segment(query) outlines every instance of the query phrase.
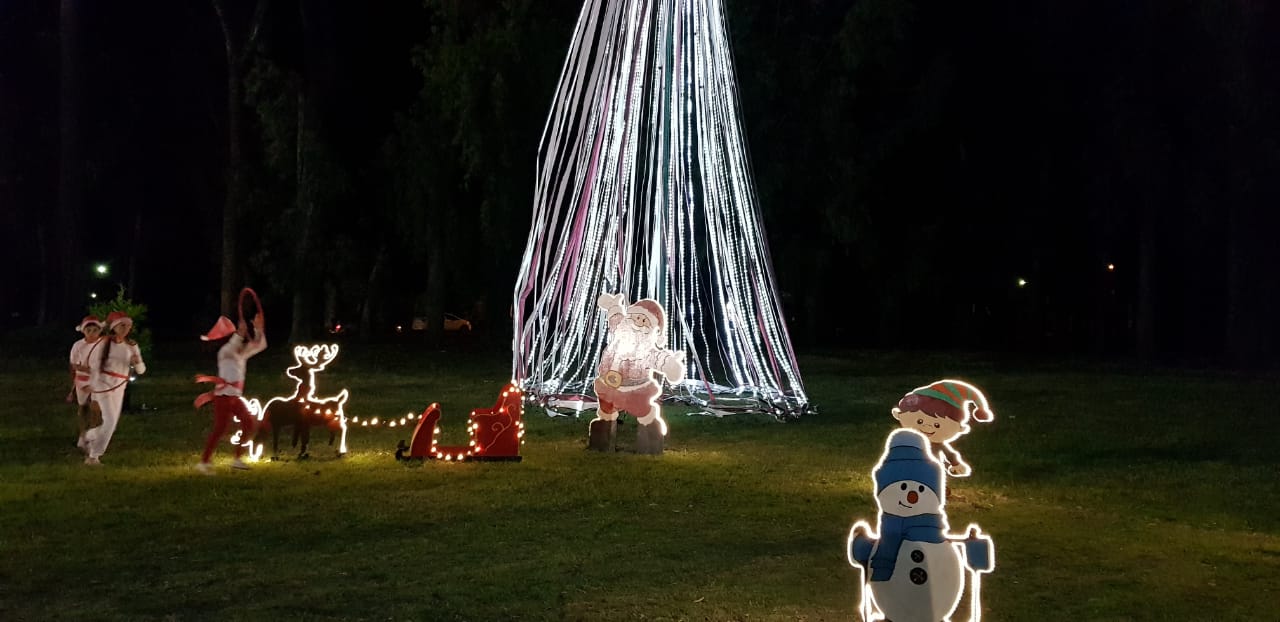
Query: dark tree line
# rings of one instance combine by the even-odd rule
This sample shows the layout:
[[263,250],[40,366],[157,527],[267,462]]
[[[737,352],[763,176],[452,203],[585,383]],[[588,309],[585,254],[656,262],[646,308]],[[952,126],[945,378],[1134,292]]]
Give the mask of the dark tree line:
[[[778,280],[793,337],[800,345],[1010,349],[1216,359],[1243,365],[1267,363],[1280,351],[1277,230],[1280,24],[1276,8],[1250,0],[1215,0],[951,3],[931,0],[736,0],[728,7],[743,114]],[[9,257],[37,268],[4,287],[4,311],[18,324],[63,322],[83,311],[89,260],[114,259],[115,278],[152,306],[159,334],[188,333],[219,312],[234,312],[234,293],[245,283],[261,291],[276,323],[298,341],[341,322],[370,338],[421,317],[435,334],[446,311],[463,315],[498,344],[508,335],[511,287],[527,229],[537,143],[580,2],[573,0],[426,0],[420,4],[267,0],[111,5],[64,0],[58,5],[30,2],[0,16],[5,63],[0,74],[0,191]]]

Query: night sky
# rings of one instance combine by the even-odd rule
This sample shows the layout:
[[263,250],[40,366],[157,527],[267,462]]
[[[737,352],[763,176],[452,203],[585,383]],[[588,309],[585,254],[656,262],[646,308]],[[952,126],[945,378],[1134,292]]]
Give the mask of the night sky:
[[[108,297],[129,280],[130,262],[135,260],[137,299],[147,301],[152,319],[161,332],[186,331],[194,320],[217,312],[221,216],[226,160],[226,63],[223,33],[208,1],[109,4],[81,2],[84,61],[83,118],[86,188],[83,210],[92,229],[83,242],[87,261],[111,265],[110,278],[90,280],[90,289]],[[6,230],[30,231],[58,198],[58,3],[6,2],[4,14],[4,92],[19,95],[4,98],[3,119],[6,160],[3,225]],[[344,36],[331,42],[341,60],[331,80],[342,85],[341,139],[352,160],[371,160],[383,135],[391,130],[395,108],[409,105],[422,79],[411,65],[409,53],[426,24],[411,2],[373,14],[357,6],[343,8]],[[29,323],[39,275],[33,271],[6,285],[0,299],[18,324]],[[22,234],[5,252],[10,261],[34,260],[38,240]],[[267,25],[283,40],[292,35],[285,10]],[[229,3],[235,17],[248,21],[247,3]],[[134,245],[134,224],[141,217],[141,245]]]
[[[998,2],[965,7],[941,2],[729,1],[744,122],[783,301],[797,345],[1056,350],[1271,363],[1280,351],[1280,245],[1275,244],[1280,194],[1280,10],[1247,0],[1147,2]],[[84,259],[111,264],[111,277],[87,282],[99,295],[112,295],[118,282],[151,307],[152,325],[160,339],[189,336],[218,311],[221,220],[227,173],[226,55],[218,19],[208,1],[69,2],[79,10],[81,215]],[[442,32],[482,33],[503,9],[478,3],[456,13],[466,26],[440,18],[449,1],[375,3],[305,3],[313,27],[304,38],[296,1],[270,4],[259,54],[278,67],[306,75],[323,115],[324,140],[348,181],[326,233],[342,232],[355,269],[334,279],[360,283],[382,229],[365,229],[362,213],[386,199],[391,182],[379,160],[402,119],[432,108],[413,49],[438,43]],[[449,287],[445,310],[503,323],[527,225],[538,136],[579,2],[525,2],[513,58],[483,58],[508,71],[511,94],[477,112],[504,144],[476,140],[480,169],[503,184],[497,189],[481,175],[439,191],[450,207]],[[81,315],[83,308],[59,308],[40,286],[62,277],[43,267],[59,236],[59,2],[0,0],[0,220],[9,275],[0,289],[7,330]],[[247,105],[246,152],[257,203],[247,218],[272,232],[245,252],[252,280],[276,308],[288,307],[287,279],[275,275],[289,185],[272,167],[265,127]],[[396,245],[379,322],[389,325],[418,314],[428,259],[408,241]],[[355,285],[342,287],[339,314],[353,317],[360,296]],[[432,157],[465,159],[470,152],[442,141]],[[253,2],[230,2],[236,24],[247,22]],[[476,214],[480,204],[497,205],[498,226]],[[1253,343],[1241,355],[1242,333]]]

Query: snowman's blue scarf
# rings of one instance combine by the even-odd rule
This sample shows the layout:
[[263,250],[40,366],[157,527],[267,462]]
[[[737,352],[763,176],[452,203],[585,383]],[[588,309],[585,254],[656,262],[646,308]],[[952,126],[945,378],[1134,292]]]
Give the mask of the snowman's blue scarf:
[[942,516],[938,514],[923,514],[910,517],[902,517],[883,513],[880,519],[880,535],[878,545],[870,560],[870,566],[872,570],[870,581],[887,581],[892,576],[901,545],[904,540],[932,543],[940,543],[944,541]]

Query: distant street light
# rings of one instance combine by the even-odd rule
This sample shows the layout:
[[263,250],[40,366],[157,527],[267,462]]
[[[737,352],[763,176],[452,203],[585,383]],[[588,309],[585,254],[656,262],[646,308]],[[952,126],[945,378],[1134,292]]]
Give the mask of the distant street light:
[[1108,263],[1106,267],[1108,272],[1114,272],[1115,270],[1115,264],[1111,263]]
[[109,271],[109,266],[104,263],[95,264],[94,271],[100,277],[108,275]]
[[91,292],[89,295],[91,299],[96,299],[97,297],[97,296],[96,292]]
[[1028,281],[1026,279],[1022,278],[1018,278],[1016,281],[1017,287],[1022,288],[1027,286],[1028,285]]

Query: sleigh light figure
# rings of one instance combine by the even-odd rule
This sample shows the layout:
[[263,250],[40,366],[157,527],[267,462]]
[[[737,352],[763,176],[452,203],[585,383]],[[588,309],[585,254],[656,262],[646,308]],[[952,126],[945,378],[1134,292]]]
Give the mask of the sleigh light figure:
[[447,446],[439,444],[441,410],[438,404],[432,403],[421,415],[409,444],[401,440],[397,448],[396,458],[400,460],[418,459],[452,461],[521,461],[520,450],[524,438],[523,407],[524,394],[514,383],[508,383],[502,390],[494,405],[490,408],[475,409],[471,411],[468,423],[469,444],[465,446]]
[[981,575],[993,571],[995,562],[994,543],[978,526],[970,523],[964,534],[952,534],[944,507],[946,479],[942,465],[929,451],[929,440],[914,429],[896,429],[886,440],[884,452],[872,473],[879,512],[875,531],[866,521],[859,520],[852,528],[847,541],[847,560],[861,571],[860,615],[863,621],[924,622],[949,621],[960,603],[967,570],[970,592],[969,621],[977,622],[981,615]]
[[253,439],[244,439],[238,431],[231,439],[232,443],[246,446],[252,460],[260,459],[265,443],[264,435],[269,431],[272,435],[273,456],[278,456],[279,429],[287,426],[293,429],[292,445],[299,448],[298,458],[307,458],[311,427],[322,427],[330,431],[329,445],[338,440],[338,456],[345,455],[348,450],[346,442],[347,424],[345,408],[350,393],[345,388],[335,395],[327,397],[316,397],[316,374],[326,368],[336,357],[339,351],[338,344],[294,346],[295,365],[287,369],[285,374],[297,383],[293,394],[285,397],[273,397],[262,405],[256,398],[246,400],[249,412],[259,420],[258,432]]

